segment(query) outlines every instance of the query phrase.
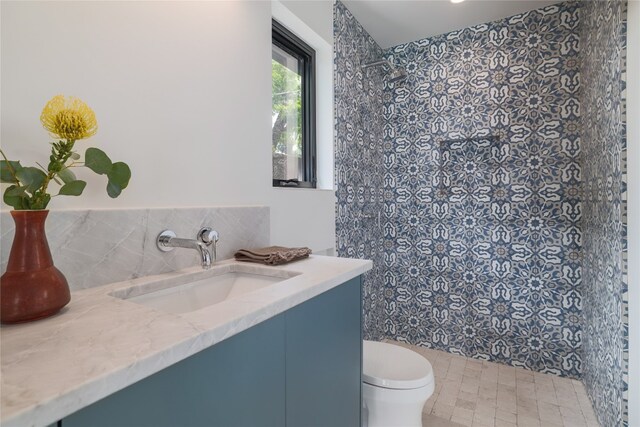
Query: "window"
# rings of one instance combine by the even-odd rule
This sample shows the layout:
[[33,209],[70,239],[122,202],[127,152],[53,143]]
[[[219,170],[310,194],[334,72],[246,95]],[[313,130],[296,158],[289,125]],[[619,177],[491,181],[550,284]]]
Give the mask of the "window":
[[316,187],[315,111],[315,51],[296,36],[276,21],[272,21],[272,154],[273,186],[282,187]]

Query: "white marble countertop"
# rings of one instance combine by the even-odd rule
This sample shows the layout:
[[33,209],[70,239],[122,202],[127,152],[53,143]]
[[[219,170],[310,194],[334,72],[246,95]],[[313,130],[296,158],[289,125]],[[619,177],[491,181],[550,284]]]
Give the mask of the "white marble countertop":
[[[318,256],[312,256],[308,259],[281,266],[273,267],[230,261],[219,262],[211,270],[203,271],[199,266],[167,274],[146,277],[73,292],[71,303],[56,316],[26,324],[4,326],[0,329],[1,359],[1,415],[0,424],[5,427],[45,426],[246,329],[293,307],[371,269],[372,261]],[[151,286],[168,286],[184,282],[186,277],[196,280],[236,269],[285,277],[298,274],[275,284],[193,312],[178,315],[160,311],[109,295],[132,293],[128,288],[140,289]]]

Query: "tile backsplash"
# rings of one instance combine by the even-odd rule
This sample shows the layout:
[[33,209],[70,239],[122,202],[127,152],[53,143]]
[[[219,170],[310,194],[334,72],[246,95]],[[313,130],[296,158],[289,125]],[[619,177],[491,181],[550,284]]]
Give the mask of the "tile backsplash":
[[[219,232],[218,260],[231,258],[238,248],[267,246],[270,240],[270,212],[268,207],[257,206],[253,207],[213,207],[181,208],[51,211],[46,222],[47,237],[56,267],[66,276],[72,291],[148,275],[159,274],[198,265],[200,261],[196,250],[179,249],[169,252],[160,252],[156,246],[156,237],[162,230],[171,229],[180,237],[194,238],[202,226],[210,226]],[[1,271],[5,272],[14,233],[14,223],[8,211],[2,211],[0,215],[1,257]]]

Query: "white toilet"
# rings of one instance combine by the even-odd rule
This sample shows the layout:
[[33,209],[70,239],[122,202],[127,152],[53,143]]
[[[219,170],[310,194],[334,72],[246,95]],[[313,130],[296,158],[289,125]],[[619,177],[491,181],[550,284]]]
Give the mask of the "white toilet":
[[364,340],[363,345],[363,415],[362,427],[422,427],[422,408],[434,390],[434,377],[432,367],[428,360],[419,354],[406,348],[391,344]]

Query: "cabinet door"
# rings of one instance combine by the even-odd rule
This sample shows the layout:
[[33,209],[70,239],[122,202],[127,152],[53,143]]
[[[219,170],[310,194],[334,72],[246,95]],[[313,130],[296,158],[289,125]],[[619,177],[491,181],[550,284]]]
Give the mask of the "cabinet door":
[[360,426],[361,398],[362,337],[361,330],[361,285],[358,277],[286,312],[286,415],[288,427],[349,427]]
[[163,427],[199,427],[203,426],[246,427],[268,426],[281,427],[285,425],[285,398],[284,315],[280,315],[247,330],[118,392],[63,419],[62,427],[115,427]]

